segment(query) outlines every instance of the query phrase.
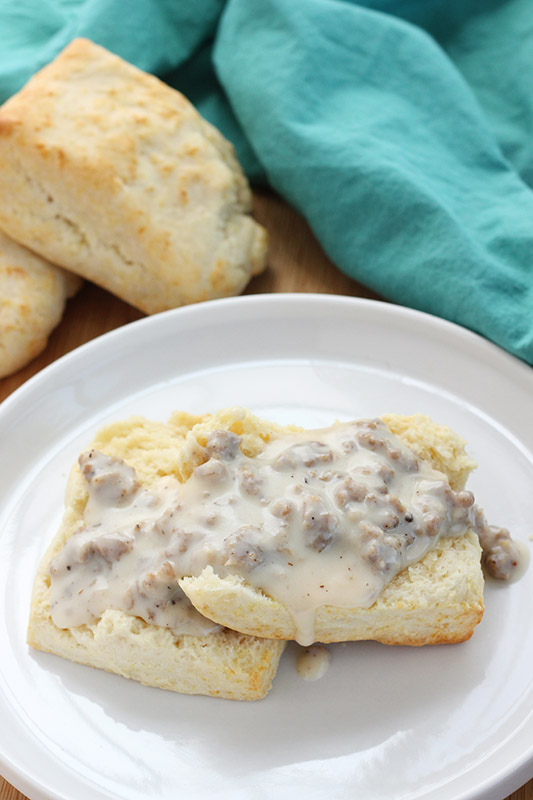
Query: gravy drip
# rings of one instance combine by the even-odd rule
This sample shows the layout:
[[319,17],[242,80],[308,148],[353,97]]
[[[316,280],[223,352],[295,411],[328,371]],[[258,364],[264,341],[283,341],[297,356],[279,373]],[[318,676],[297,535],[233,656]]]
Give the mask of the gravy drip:
[[315,681],[323,677],[327,671],[331,660],[331,656],[328,650],[321,645],[313,644],[302,651],[297,658],[296,667],[297,673],[303,680],[310,681]]
[[289,434],[271,440],[253,459],[241,452],[241,437],[224,429],[210,433],[205,449],[205,460],[183,485],[168,479],[151,493],[141,487],[133,470],[122,461],[92,451],[80,456],[80,466],[90,489],[83,528],[73,535],[51,566],[53,620],[60,628],[92,621],[107,608],[117,608],[178,633],[206,633],[215,626],[194,610],[177,585],[179,577],[199,575],[209,564],[219,576],[237,575],[283,604],[294,619],[297,641],[304,646],[313,644],[315,611],[325,605],[346,608],[371,606],[389,582],[401,570],[420,559],[441,537],[462,535],[472,527],[486,549],[484,560],[498,578],[511,578],[520,560],[518,549],[506,530],[489,528],[470,491],[453,492],[445,476],[415,456],[379,419],[338,424],[326,429]]

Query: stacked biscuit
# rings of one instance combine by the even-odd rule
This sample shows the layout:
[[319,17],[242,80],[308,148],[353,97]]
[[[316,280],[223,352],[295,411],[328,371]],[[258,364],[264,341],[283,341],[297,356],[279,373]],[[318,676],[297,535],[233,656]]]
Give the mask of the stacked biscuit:
[[15,370],[35,356],[60,318],[67,297],[79,287],[79,278],[68,277],[63,270],[93,281],[149,314],[186,304],[240,293],[252,275],[261,271],[265,263],[266,233],[251,217],[251,192],[230,144],[178,92],[87,40],[76,40],[0,108],[0,189],[5,200],[0,209],[0,300],[0,376]]
[[[77,465],[73,468],[66,495],[66,509],[61,528],[42,560],[34,586],[28,641],[33,647],[156,686],[190,694],[198,693],[235,699],[257,699],[267,694],[286,641],[295,637],[290,615],[280,602],[236,577],[220,577],[209,567],[198,576],[181,580],[179,585],[198,611],[223,626],[205,636],[179,635],[113,608],[91,623],[63,629],[52,622],[50,592],[50,562],[83,524],[88,495],[87,485]],[[372,639],[388,644],[416,645],[459,642],[469,638],[483,614],[483,585],[478,537],[471,533],[442,539],[423,558],[396,575],[371,607],[342,609],[324,605],[316,614],[317,639],[323,642]],[[251,457],[260,453],[267,442],[291,430],[260,419],[248,412],[233,409],[202,417],[176,412],[166,424],[136,418],[105,427],[91,444],[95,449],[124,460],[148,489],[164,475],[184,482],[206,459],[204,444],[211,431],[230,431],[241,437],[241,450]],[[474,464],[464,451],[464,442],[455,433],[423,416],[405,417],[390,415],[383,419],[390,430],[420,458],[447,476],[452,490],[462,489]]]

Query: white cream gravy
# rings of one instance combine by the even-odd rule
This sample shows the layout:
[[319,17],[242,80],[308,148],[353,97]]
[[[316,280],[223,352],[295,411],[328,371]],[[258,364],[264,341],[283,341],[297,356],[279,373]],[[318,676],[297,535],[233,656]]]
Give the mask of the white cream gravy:
[[[499,551],[510,536],[500,529],[489,529],[470,492],[453,492],[445,476],[417,458],[378,418],[334,425],[327,429],[286,434],[267,443],[260,454],[251,459],[240,450],[240,437],[229,431],[214,431],[207,440],[204,462],[183,485],[166,479],[151,493],[140,486],[133,470],[121,461],[92,451],[79,459],[89,490],[84,527],[71,538],[51,566],[53,621],[61,627],[92,621],[107,608],[118,608],[176,632],[206,633],[215,626],[194,610],[177,585],[177,578],[200,574],[208,564],[221,576],[236,574],[282,603],[293,617],[298,643],[309,646],[314,640],[315,610],[324,605],[346,608],[370,606],[397,572],[419,559],[443,536],[461,536],[472,526],[482,537],[497,538]],[[498,566],[510,560],[498,552]]]
[[298,656],[296,664],[296,669],[300,677],[307,681],[315,681],[323,677],[328,670],[331,659],[331,654],[323,645],[314,644],[304,649]]
[[89,494],[84,514],[84,525],[69,539],[61,552],[51,563],[51,612],[54,623],[59,627],[72,627],[93,622],[108,609],[118,609],[156,625],[168,628],[175,634],[205,635],[219,627],[196,611],[177,584],[174,555],[166,550],[166,530],[176,507],[180,483],[174,479],[164,477],[154,493],[144,489],[137,479],[134,470],[122,461],[93,450],[80,456],[80,467],[88,485]]

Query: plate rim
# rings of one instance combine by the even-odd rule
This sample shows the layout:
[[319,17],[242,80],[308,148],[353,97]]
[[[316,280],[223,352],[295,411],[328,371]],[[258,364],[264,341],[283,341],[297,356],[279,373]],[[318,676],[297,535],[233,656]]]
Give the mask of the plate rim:
[[[379,300],[324,293],[292,293],[268,294],[267,293],[219,299],[167,311],[133,321],[98,336],[80,345],[49,364],[18,387],[0,405],[0,430],[12,406],[22,402],[44,383],[59,376],[81,357],[109,343],[127,339],[133,326],[135,330],[149,329],[171,321],[208,313],[213,308],[231,308],[237,306],[284,306],[295,302],[306,305],[325,302],[332,306],[341,305],[367,309],[376,308],[388,315],[402,319],[426,324],[442,334],[449,333],[470,345],[475,352],[496,361],[494,368],[505,367],[533,386],[533,369],[527,364],[477,333],[457,324],[425,312]],[[502,797],[501,791],[511,792],[523,784],[525,772],[533,774],[533,743],[531,748],[513,761],[512,765],[492,779],[488,778],[481,787],[473,788],[460,795],[461,799]],[[35,799],[58,800],[64,796],[45,787],[37,780],[18,770],[11,762],[4,760],[3,747],[0,751],[0,765],[7,780],[22,791]]]
[[381,300],[326,293],[286,292],[288,293],[263,293],[216,299],[168,310],[134,320],[97,336],[79,345],[48,364],[25,381],[0,403],[0,424],[5,410],[22,395],[33,390],[34,386],[56,372],[60,372],[70,361],[102,346],[102,342],[107,342],[127,336],[130,331],[150,327],[174,319],[181,319],[192,314],[209,313],[210,308],[220,308],[243,304],[248,305],[304,303],[323,302],[363,308],[377,308],[381,313],[385,310],[393,316],[425,323],[440,332],[448,332],[457,337],[465,339],[469,344],[483,354],[500,360],[501,364],[509,368],[518,370],[526,380],[530,380],[533,386],[533,367],[480,334],[456,323],[423,311]]

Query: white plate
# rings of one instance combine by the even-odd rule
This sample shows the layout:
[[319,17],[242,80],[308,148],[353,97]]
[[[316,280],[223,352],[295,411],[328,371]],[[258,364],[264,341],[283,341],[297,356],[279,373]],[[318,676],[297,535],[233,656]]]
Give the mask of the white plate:
[[171,694],[29,650],[24,642],[31,586],[36,565],[60,518],[65,478],[72,462],[101,424],[135,413],[164,420],[172,409],[207,411],[230,405],[245,405],[268,418],[311,426],[385,412],[424,412],[462,432],[480,466],[470,484],[492,520],[508,525],[524,541],[532,531],[533,441],[532,421],[533,376],[530,369],[475,335],[430,316],[385,304],[330,296],[280,295],[248,297],[207,303],[145,319],[103,336],[56,362],[23,386],[0,407],[0,587],[0,772],[32,798],[157,800],[213,798],[356,798],[362,800],[502,798],[533,776],[532,668],[533,634],[531,623],[532,569],[523,580],[509,587],[487,586],[485,618],[468,644],[430,648],[388,648],[372,642],[334,646],[330,671],[317,683],[304,683],[294,671],[294,651],[288,648],[268,699],[251,704]]

